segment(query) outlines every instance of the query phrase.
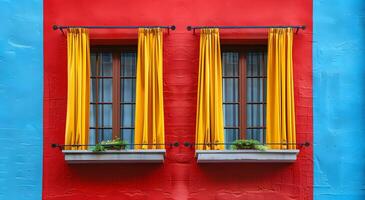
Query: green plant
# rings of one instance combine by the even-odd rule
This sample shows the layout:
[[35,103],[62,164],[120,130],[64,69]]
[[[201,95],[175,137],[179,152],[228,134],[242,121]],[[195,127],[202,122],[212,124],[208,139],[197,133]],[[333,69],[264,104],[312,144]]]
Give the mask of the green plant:
[[92,149],[93,152],[98,152],[108,150],[118,150],[125,149],[126,147],[126,142],[120,139],[120,138],[116,138],[112,140],[103,141],[98,144],[95,145]]
[[255,140],[235,140],[232,145],[232,149],[236,150],[249,149],[259,150],[263,151],[268,149],[268,147],[264,145],[262,145],[259,141]]

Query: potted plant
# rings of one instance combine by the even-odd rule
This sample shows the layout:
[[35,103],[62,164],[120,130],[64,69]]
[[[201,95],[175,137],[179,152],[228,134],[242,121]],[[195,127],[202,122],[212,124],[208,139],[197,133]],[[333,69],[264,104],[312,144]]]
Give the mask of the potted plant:
[[233,150],[259,150],[263,151],[268,149],[268,147],[264,145],[262,145],[259,141],[251,139],[252,140],[237,140],[233,142],[232,147]]
[[95,145],[92,149],[93,152],[97,152],[109,150],[121,150],[126,148],[127,143],[119,138],[116,138],[112,140],[102,141],[98,144]]

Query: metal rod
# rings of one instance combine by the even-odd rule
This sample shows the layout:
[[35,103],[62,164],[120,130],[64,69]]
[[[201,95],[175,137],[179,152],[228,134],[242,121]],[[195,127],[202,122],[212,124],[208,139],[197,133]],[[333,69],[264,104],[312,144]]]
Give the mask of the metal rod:
[[[87,147],[91,146],[95,146],[98,144],[81,145],[74,145],[58,144],[51,144],[51,147],[54,148],[64,149],[64,147],[81,147],[85,146]],[[172,147],[177,147],[179,146],[179,142],[176,142],[172,143],[164,143],[158,144],[160,143],[153,144],[122,144],[127,146],[130,145],[135,145],[139,146],[140,145],[140,146],[149,145],[166,145]],[[115,146],[115,144],[102,144],[102,146]]]
[[275,26],[187,26],[187,30],[189,31],[193,30],[194,31],[197,29],[211,28],[228,29],[259,29],[276,28],[290,28],[297,29],[297,31],[300,29],[305,30],[306,26],[302,25],[279,25]]
[[[195,143],[185,142],[182,144],[186,147],[198,146],[203,145],[232,145],[235,143]],[[260,145],[298,145],[302,147],[309,147],[311,143],[307,141],[303,143],[263,143]],[[98,144],[80,145],[75,145],[57,144],[51,144],[51,147],[54,148],[64,149],[64,147],[74,147],[91,146],[95,146]],[[181,144],[178,142],[173,142],[175,143],[171,143],[157,144],[159,143],[153,144],[123,144],[127,146],[130,145],[142,145],[140,146],[147,145],[166,145],[172,147],[177,147]],[[116,146],[113,144],[103,144],[103,146]]]
[[53,30],[58,30],[58,29],[62,31],[63,29],[76,28],[96,29],[129,29],[146,28],[159,28],[171,30],[175,30],[176,28],[176,26],[175,25],[165,26],[71,26],[57,25],[53,25]]
[[[184,142],[184,146],[188,147],[204,145],[232,145],[235,143],[196,143]],[[308,147],[310,146],[310,142],[306,141],[308,142],[300,143],[262,143],[259,145],[296,145]]]

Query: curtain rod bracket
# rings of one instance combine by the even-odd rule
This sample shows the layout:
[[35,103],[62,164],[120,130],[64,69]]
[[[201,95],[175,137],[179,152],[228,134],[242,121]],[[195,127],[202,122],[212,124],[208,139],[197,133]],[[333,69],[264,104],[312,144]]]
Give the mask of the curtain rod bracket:
[[52,28],[54,30],[58,30],[59,29],[66,38],[66,35],[62,27],[57,25],[53,25]]
[[65,37],[66,35],[62,28],[60,28],[60,30]]

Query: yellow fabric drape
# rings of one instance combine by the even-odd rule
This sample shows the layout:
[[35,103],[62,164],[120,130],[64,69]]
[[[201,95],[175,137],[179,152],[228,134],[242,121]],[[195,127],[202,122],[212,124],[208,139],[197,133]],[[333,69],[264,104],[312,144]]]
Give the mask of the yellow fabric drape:
[[[136,87],[136,100],[135,133],[135,144],[147,144],[145,145],[135,145],[135,149],[164,149],[164,117],[163,94],[163,49],[163,35],[161,30],[157,28],[158,29],[139,29],[138,36],[138,51],[137,64]],[[159,144],[157,145],[146,145],[148,144]]]
[[199,67],[198,90],[196,124],[196,143],[201,144],[208,144],[206,145],[197,145],[195,149],[206,150],[219,150],[224,149],[224,145],[207,145],[214,143],[224,143],[224,136],[222,94],[222,73],[221,58],[219,29],[202,29],[200,35],[200,46]]
[[[88,145],[89,113],[89,96],[90,58],[89,35],[86,29],[69,29],[67,35],[68,75],[67,108],[65,136],[65,144],[68,145]],[[86,146],[80,147],[70,147],[65,149],[87,149]]]
[[291,144],[296,142],[295,114],[294,97],[293,70],[292,52],[293,36],[293,32],[291,28],[287,28],[283,29],[269,29],[268,52],[267,75],[267,126],[266,143],[290,143],[288,145],[269,145],[270,148],[275,149],[295,149],[297,145]]

